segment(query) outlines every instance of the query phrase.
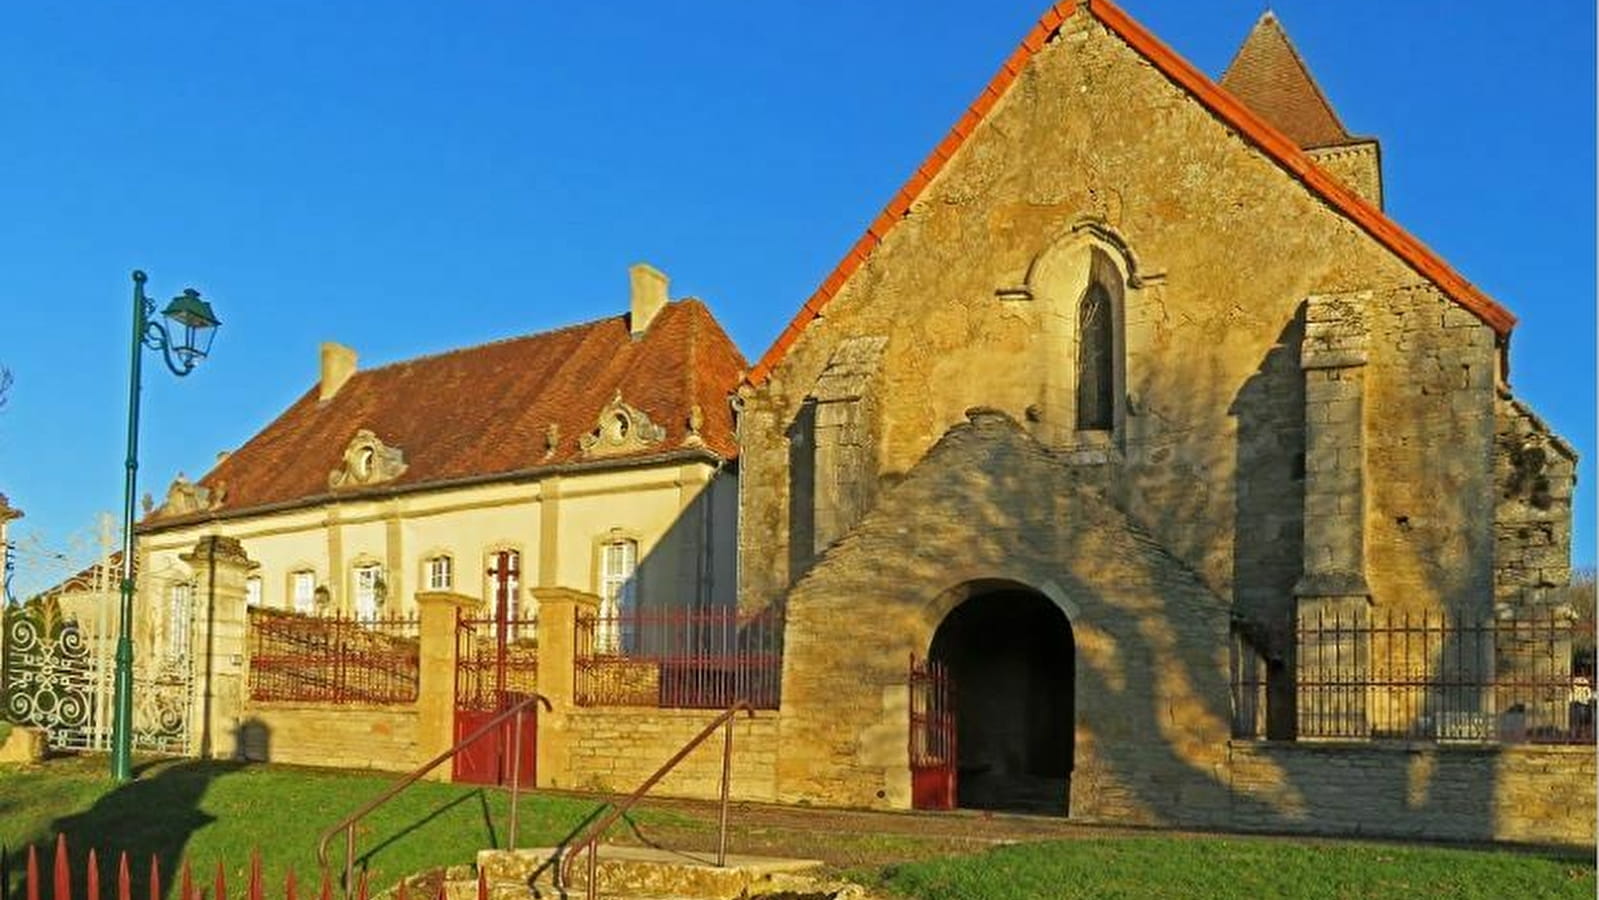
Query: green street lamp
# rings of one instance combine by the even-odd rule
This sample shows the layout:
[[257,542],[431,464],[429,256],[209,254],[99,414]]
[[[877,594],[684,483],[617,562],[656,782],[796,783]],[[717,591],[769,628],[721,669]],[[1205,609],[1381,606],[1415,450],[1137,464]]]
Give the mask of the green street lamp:
[[142,352],[145,347],[160,351],[169,370],[179,377],[188,375],[207,354],[220,322],[196,290],[186,289],[161,312],[167,323],[153,317],[157,307],[143,293],[147,275],[137,269],[131,274],[134,283],[128,425],[123,523],[122,568],[118,639],[116,648],[111,766],[113,779],[121,783],[132,779],[133,675],[132,610],[135,590],[134,509],[136,483]]

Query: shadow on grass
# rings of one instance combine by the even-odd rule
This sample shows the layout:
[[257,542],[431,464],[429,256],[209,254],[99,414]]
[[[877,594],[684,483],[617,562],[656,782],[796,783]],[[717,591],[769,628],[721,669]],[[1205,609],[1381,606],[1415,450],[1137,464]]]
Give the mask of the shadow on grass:
[[[498,848],[499,840],[485,790],[480,788],[464,794],[436,808],[402,828],[396,830],[381,842],[357,854],[354,865],[359,870],[364,870],[379,853],[452,811],[457,807],[475,800],[478,804],[489,846]],[[339,861],[339,843],[335,834],[335,839],[329,842],[329,864]]]
[[[114,896],[120,855],[127,857],[134,897],[152,897],[151,882],[158,872],[161,897],[169,896],[187,845],[194,833],[215,820],[200,809],[200,802],[212,781],[246,765],[241,762],[177,760],[144,761],[134,767],[134,779],[101,795],[88,809],[54,819],[37,839],[41,880],[50,881],[56,835],[64,835],[68,849],[71,882],[83,885],[90,851],[95,851],[103,896]],[[23,897],[28,847],[8,848],[4,862],[8,875],[0,894],[10,899]]]

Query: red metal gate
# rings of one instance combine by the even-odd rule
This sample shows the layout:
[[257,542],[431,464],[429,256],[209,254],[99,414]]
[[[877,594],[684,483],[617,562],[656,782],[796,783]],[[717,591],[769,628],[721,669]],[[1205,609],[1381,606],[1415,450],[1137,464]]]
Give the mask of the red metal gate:
[[[500,552],[489,574],[495,578],[497,601],[493,618],[467,618],[457,613],[454,734],[455,741],[460,741],[536,690],[537,654],[537,620],[511,608],[510,601],[518,575],[516,553]],[[512,721],[473,742],[456,755],[453,762],[453,781],[480,784],[504,784],[510,782],[515,754],[521,756],[519,783],[531,786],[536,778],[537,708],[522,718],[521,735],[517,735]]]
[[956,799],[957,741],[954,682],[944,664],[929,660],[919,662],[913,653],[910,662],[909,742],[913,808],[944,811],[954,808]]

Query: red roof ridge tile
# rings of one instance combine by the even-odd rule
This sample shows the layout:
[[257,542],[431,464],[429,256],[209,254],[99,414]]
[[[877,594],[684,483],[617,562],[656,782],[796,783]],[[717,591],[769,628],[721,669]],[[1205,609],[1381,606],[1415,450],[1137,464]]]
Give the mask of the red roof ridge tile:
[[530,332],[508,336],[461,347],[455,347],[388,362],[368,368],[358,368],[355,375],[378,373],[386,370],[416,363],[436,360],[455,355],[468,353],[525,340],[547,338],[566,333],[595,327],[613,320],[625,320],[628,316],[624,313],[558,326],[545,331]]
[[956,123],[790,321],[744,379],[751,388],[763,384],[807,326],[814,320],[964,143],[977,124],[986,117],[1034,53],[1041,49],[1080,5],[1168,77],[1322,199],[1442,289],[1453,301],[1476,315],[1502,338],[1508,337],[1516,317],[1452,269],[1441,257],[1364,199],[1321,169],[1299,146],[1185,60],[1109,0],[1065,0],[1049,7]]

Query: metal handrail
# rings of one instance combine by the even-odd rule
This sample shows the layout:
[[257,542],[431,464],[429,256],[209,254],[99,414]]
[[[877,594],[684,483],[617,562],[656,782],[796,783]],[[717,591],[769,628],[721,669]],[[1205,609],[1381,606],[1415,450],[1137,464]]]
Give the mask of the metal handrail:
[[345,859],[343,888],[347,898],[352,890],[355,853],[355,825],[364,817],[409,787],[435,768],[454,757],[462,750],[504,724],[508,720],[514,719],[508,838],[510,849],[515,850],[517,834],[520,779],[522,716],[526,710],[541,703],[548,712],[553,707],[544,695],[535,692],[504,710],[479,728],[430,761],[392,785],[381,794],[321,833],[317,846],[318,863],[325,873],[328,868],[328,843],[341,830],[345,832]]
[[750,703],[742,700],[732,705],[690,740],[625,799],[612,807],[611,812],[589,828],[582,838],[572,842],[557,866],[557,886],[564,889],[570,882],[571,869],[579,853],[586,848],[588,852],[588,878],[586,892],[588,898],[595,897],[597,877],[597,844],[602,835],[657,783],[720,727],[725,727],[720,795],[719,834],[716,867],[724,867],[726,856],[726,838],[733,731],[733,718],[741,711],[753,718],[756,712]]

